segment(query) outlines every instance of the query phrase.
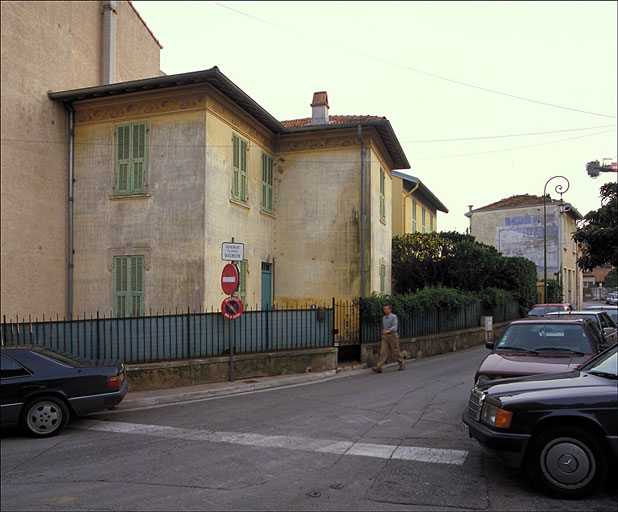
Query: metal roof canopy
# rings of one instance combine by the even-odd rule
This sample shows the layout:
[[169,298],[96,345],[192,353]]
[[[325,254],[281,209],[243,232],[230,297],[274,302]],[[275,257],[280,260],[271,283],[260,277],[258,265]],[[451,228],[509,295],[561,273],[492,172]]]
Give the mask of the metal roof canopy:
[[208,83],[217,89],[252,116],[276,134],[288,134],[309,131],[323,131],[354,127],[360,125],[364,127],[372,126],[376,129],[389,153],[395,168],[402,168],[409,169],[410,165],[388,120],[375,120],[333,125],[317,125],[298,128],[287,128],[258,104],[228,78],[216,67],[205,70],[123,82],[111,84],[57,92],[48,91],[48,97],[53,100],[61,101],[66,104],[82,100],[108,97],[127,94],[134,92],[163,89],[178,86],[203,83]]
[[419,185],[417,192],[420,196],[430,203],[432,203],[436,208],[436,210],[441,211],[445,213],[449,212],[448,208],[443,204],[419,178],[399,172],[393,170],[393,175],[400,178],[405,181],[416,184],[418,183]]

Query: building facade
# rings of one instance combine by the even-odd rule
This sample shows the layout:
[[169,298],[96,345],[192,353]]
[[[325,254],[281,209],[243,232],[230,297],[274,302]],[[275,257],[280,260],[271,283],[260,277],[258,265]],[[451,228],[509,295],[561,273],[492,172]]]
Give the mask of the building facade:
[[496,247],[504,256],[522,256],[534,262],[537,270],[537,278],[541,281],[546,273],[548,280],[555,279],[561,282],[563,289],[563,300],[580,306],[583,300],[583,276],[577,265],[579,250],[572,236],[577,227],[577,222],[584,219],[575,207],[547,197],[544,204],[542,197],[526,194],[513,196],[477,209],[471,209],[466,214],[470,221],[470,232],[478,241]]
[[329,116],[326,92],[314,93],[311,118],[279,122],[215,68],[203,71],[51,93],[50,98],[74,114],[74,235],[73,310],[87,315],[102,312],[118,315],[135,315],[177,308],[217,309],[225,296],[221,288],[221,243],[232,241],[245,244],[244,259],[237,262],[240,273],[239,295],[248,307],[261,308],[274,304],[284,307],[329,303],[333,296],[347,300],[366,292],[390,292],[392,223],[392,171],[410,167],[387,118],[371,116]]
[[68,281],[70,266],[69,243],[71,232],[69,221],[69,117],[63,105],[48,99],[47,91],[78,88],[160,75],[159,58],[161,47],[130,2],[120,1],[59,1],[41,2],[19,1],[1,2],[1,159],[1,281],[0,314],[10,318],[29,314],[33,317],[66,315],[71,301]]

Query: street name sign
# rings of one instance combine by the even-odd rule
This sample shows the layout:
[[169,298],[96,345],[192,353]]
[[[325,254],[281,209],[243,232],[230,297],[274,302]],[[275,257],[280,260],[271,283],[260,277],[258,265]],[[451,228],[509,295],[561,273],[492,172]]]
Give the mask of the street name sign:
[[228,242],[222,243],[221,256],[222,260],[227,261],[240,261],[244,260],[244,243]]
[[232,295],[237,289],[239,285],[239,275],[238,270],[235,265],[229,263],[224,266],[222,273],[221,280],[221,285],[223,292],[227,295]]
[[242,314],[244,310],[244,306],[240,298],[234,296],[230,296],[225,299],[222,303],[221,308],[222,313],[224,317],[231,320],[239,318]]

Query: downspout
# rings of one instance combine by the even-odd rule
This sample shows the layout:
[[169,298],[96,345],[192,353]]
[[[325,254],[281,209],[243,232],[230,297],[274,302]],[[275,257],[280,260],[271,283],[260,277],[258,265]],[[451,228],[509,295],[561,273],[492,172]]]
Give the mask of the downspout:
[[361,297],[365,297],[365,275],[366,271],[365,252],[365,216],[366,212],[365,203],[365,190],[366,186],[365,181],[366,181],[365,172],[365,144],[362,135],[362,128],[360,124],[358,126],[358,135],[361,145]]
[[73,199],[74,191],[74,111],[73,106],[69,103],[65,103],[66,106],[69,111],[69,174],[68,205],[69,217],[68,222],[69,226],[68,231],[68,284],[67,313],[68,319],[72,321],[73,301],[73,275],[74,259],[73,222],[73,209],[74,203]]
[[103,7],[103,85],[111,84],[116,82],[116,31],[117,0],[105,0]]
[[405,221],[406,203],[406,199],[412,195],[419,187],[420,185],[420,181],[418,181],[414,187],[408,192],[404,194],[403,198],[402,227],[402,231],[404,235],[406,231],[405,228]]

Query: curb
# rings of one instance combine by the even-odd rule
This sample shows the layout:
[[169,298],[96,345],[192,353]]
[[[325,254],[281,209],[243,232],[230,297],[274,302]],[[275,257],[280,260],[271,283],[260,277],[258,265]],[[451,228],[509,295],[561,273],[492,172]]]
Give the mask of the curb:
[[212,384],[208,387],[194,391],[176,392],[172,390],[159,390],[145,393],[153,394],[160,393],[155,396],[150,396],[130,398],[130,394],[114,409],[118,411],[131,408],[144,407],[221,397],[274,388],[322,380],[336,375],[338,370],[329,370],[324,372],[295,375],[260,381],[249,380],[221,385],[221,383]]

